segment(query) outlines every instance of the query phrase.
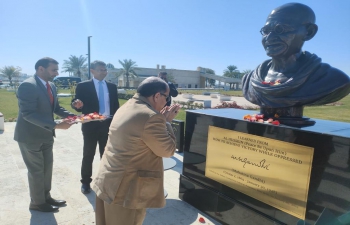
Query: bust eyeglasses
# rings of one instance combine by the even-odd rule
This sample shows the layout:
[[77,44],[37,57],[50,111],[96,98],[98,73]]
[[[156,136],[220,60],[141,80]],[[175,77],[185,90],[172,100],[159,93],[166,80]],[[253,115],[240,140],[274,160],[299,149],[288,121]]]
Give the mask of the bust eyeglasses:
[[[272,32],[273,32],[279,35],[283,34],[288,32],[295,31],[297,28],[287,25],[280,24],[276,24],[271,30],[271,27],[269,26],[265,26],[262,28],[261,28],[260,32],[264,37],[268,35]],[[306,28],[312,23],[304,23],[306,24],[302,24],[299,26],[297,27],[305,26]]]
[[170,96],[160,92],[160,96],[161,95],[165,97],[167,102],[170,100]]
[[285,33],[296,30],[295,29],[295,28],[285,25],[280,24],[276,24],[271,30],[271,27],[269,26],[265,26],[262,28],[261,28],[260,32],[264,37],[268,35],[272,32],[273,32],[279,35]]

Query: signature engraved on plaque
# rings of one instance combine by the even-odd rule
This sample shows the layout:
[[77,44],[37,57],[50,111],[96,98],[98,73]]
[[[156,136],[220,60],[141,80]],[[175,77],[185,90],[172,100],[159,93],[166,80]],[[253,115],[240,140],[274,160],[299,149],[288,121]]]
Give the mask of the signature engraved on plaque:
[[237,156],[232,155],[231,158],[235,160],[239,161],[243,163],[243,168],[245,168],[246,164],[251,165],[264,169],[269,170],[269,168],[267,168],[271,165],[269,164],[265,165],[266,161],[266,159],[261,160],[259,163],[256,163],[251,161],[247,158],[235,157]]

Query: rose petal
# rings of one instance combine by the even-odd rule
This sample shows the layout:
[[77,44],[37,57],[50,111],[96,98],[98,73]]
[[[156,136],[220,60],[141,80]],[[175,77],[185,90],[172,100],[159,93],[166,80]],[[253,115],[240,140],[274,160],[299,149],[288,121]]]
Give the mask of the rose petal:
[[271,123],[274,125],[280,125],[280,122],[277,120],[276,120]]
[[200,223],[205,223],[205,221],[203,217],[200,217],[199,220]]
[[264,114],[257,114],[256,117],[258,119],[263,119],[264,118]]

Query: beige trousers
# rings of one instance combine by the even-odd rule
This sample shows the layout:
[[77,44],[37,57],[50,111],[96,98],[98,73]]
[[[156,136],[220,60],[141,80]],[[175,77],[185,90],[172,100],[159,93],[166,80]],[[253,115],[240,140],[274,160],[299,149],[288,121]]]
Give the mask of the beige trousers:
[[142,225],[146,215],[146,209],[131,209],[125,208],[120,205],[112,204],[108,204],[96,196],[96,204],[95,211],[96,221],[96,225]]

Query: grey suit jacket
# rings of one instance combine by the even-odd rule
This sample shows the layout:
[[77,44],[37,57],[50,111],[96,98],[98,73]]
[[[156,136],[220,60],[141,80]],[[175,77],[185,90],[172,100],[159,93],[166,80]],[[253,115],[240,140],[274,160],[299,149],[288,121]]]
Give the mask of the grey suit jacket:
[[19,86],[17,93],[19,111],[15,130],[14,139],[19,142],[28,143],[48,142],[53,139],[54,133],[54,127],[57,125],[54,121],[53,113],[54,113],[64,118],[70,115],[74,115],[67,111],[59,105],[57,98],[57,93],[55,85],[49,81],[54,99],[54,103],[52,107],[49,96],[46,88],[36,75],[27,79]]

